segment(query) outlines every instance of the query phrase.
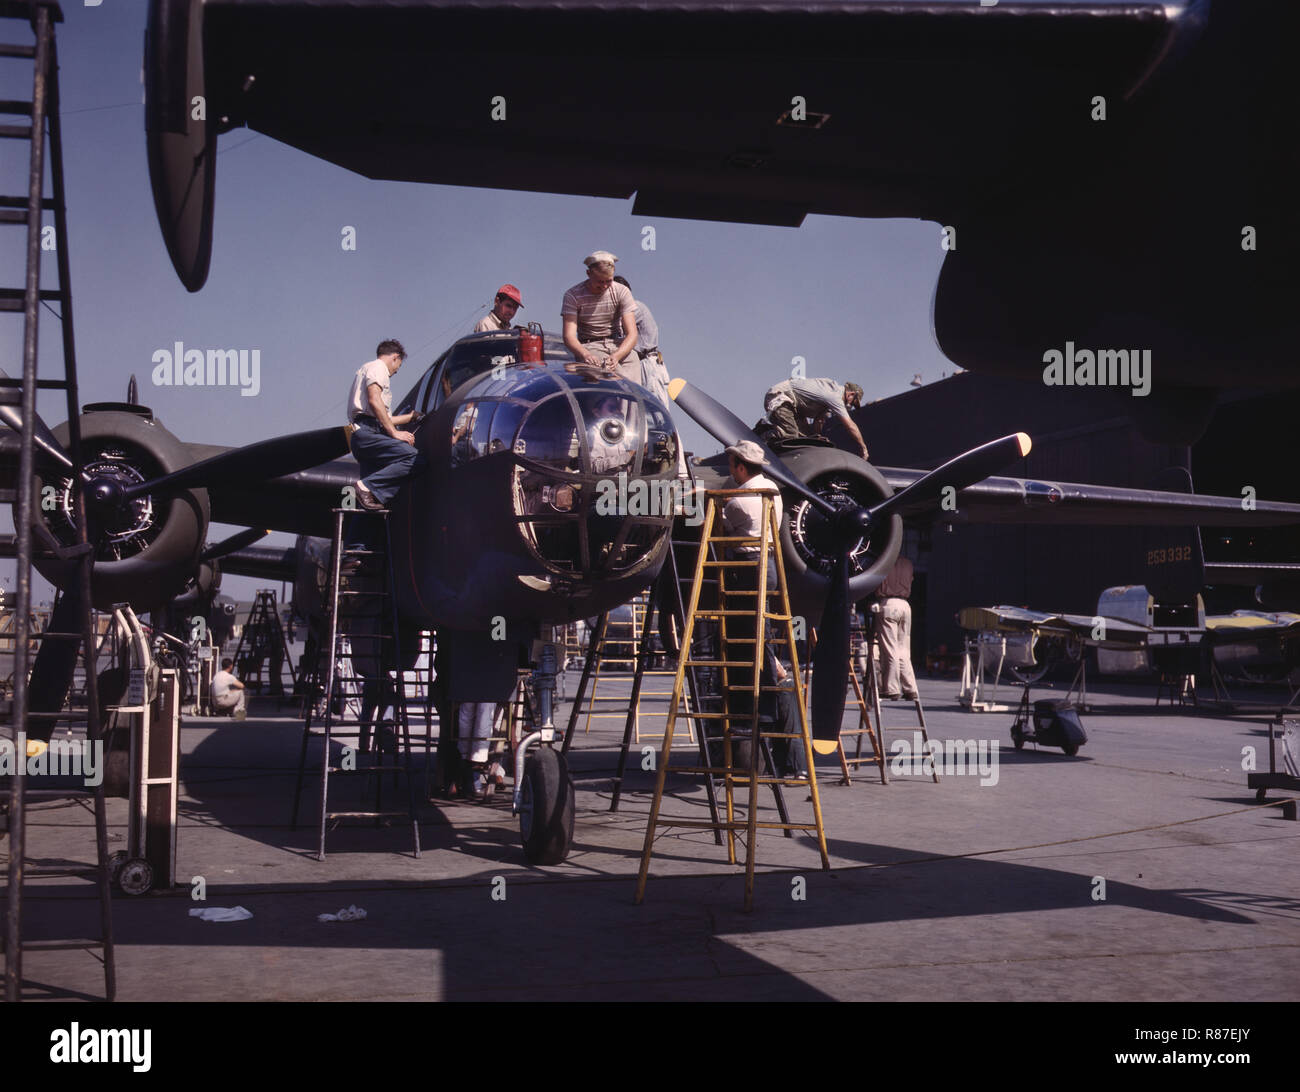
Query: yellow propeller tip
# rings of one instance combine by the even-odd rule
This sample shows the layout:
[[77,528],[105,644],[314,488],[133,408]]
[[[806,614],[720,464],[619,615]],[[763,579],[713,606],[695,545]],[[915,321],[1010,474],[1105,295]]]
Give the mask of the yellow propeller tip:
[[815,739],[811,742],[815,753],[821,755],[828,755],[833,754],[836,750],[838,745],[838,741],[832,740],[821,740]]
[[1030,451],[1032,447],[1032,442],[1030,436],[1020,431],[1016,436],[1018,442],[1020,454],[1022,457],[1027,455]]
[[668,392],[670,397],[675,401],[686,384],[685,380],[679,377],[671,380],[668,386]]

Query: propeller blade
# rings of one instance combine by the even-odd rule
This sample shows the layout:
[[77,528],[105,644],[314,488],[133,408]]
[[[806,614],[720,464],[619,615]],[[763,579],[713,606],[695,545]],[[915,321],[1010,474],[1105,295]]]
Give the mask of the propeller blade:
[[827,598],[817,636],[817,643],[812,657],[811,714],[815,751],[820,754],[833,753],[839,737],[844,711],[849,670],[851,607],[849,599],[849,564],[847,554],[841,554],[835,563],[830,578]]
[[237,448],[205,460],[199,461],[163,477],[137,484],[122,491],[122,499],[128,501],[147,494],[271,479],[298,472],[346,455],[348,451],[346,427],[340,426],[280,437]]
[[199,557],[199,562],[210,562],[219,559],[248,546],[269,534],[269,529],[250,528],[233,535],[215,544],[206,546]]
[[138,405],[138,388],[136,376],[133,373],[129,378],[126,399],[127,403],[131,405]]
[[[71,472],[73,468],[72,462],[60,443],[37,414],[34,423],[34,436],[36,447],[45,455],[66,471]],[[15,431],[21,434],[23,426],[22,416],[19,407],[7,404],[0,404],[0,419]],[[0,368],[0,378],[9,378],[5,371]]]
[[[71,688],[81,643],[79,637],[59,637],[49,636],[42,639],[33,664],[28,687],[28,705],[32,712],[54,713],[62,709]],[[78,633],[82,628],[85,605],[81,596],[80,581],[75,579],[71,586],[60,595],[48,622],[47,630],[52,633]],[[26,728],[28,738],[49,742],[55,725],[54,719],[42,717],[29,723]]]
[[836,508],[812,491],[788,469],[760,438],[726,407],[698,388],[679,378],[671,381],[668,388],[670,397],[694,420],[725,447],[747,440],[757,443],[767,454],[769,465],[764,468],[764,473],[782,486],[798,493],[827,515],[834,515]]
[[922,477],[912,484],[869,509],[870,520],[874,522],[887,518],[899,507],[920,503],[937,498],[948,485],[959,491],[1005,468],[1011,463],[1029,453],[1032,445],[1030,437],[1024,433],[1016,433],[982,445],[952,459]]

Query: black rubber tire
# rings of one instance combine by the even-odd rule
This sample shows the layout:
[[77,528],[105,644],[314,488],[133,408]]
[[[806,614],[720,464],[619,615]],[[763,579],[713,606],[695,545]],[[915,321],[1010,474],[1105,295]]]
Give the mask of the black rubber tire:
[[1025,743],[1025,738],[1018,736],[1013,736],[1013,745],[1016,751],[1023,750]]
[[1069,743],[1063,743],[1062,747],[1064,754],[1068,756],[1074,756],[1078,754],[1079,748],[1079,744]]
[[1264,803],[1267,798],[1267,788],[1262,787],[1257,789],[1255,796],[1256,801],[1259,803]]
[[575,811],[575,790],[564,759],[553,747],[542,746],[530,753],[525,760],[525,775],[521,801],[520,826],[525,858],[530,864],[549,865],[563,861],[572,842]]

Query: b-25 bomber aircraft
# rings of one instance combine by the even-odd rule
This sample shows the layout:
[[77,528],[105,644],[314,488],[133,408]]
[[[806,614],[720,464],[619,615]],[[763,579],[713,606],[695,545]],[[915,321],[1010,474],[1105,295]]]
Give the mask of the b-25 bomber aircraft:
[[[676,481],[678,440],[669,409],[646,390],[621,378],[575,365],[559,337],[545,336],[539,359],[529,360],[517,330],[461,338],[428,368],[398,406],[426,414],[414,433],[429,470],[406,481],[392,505],[390,535],[396,599],[404,620],[435,630],[452,656],[453,700],[506,701],[515,684],[519,658],[544,625],[594,615],[625,602],[656,578],[668,547],[674,511],[612,511],[598,503],[599,483],[617,475],[658,488]],[[989,476],[1028,454],[1029,437],[1019,434],[991,442],[930,471],[879,469],[846,452],[815,444],[772,452],[770,471],[788,499],[780,543],[797,608],[820,620],[812,693],[812,721],[821,749],[833,747],[844,711],[850,607],[877,587],[900,551],[905,516],[931,518],[948,486],[968,519],[992,521],[1055,519],[1178,526],[1210,521],[1219,526],[1300,523],[1300,505],[1260,502],[1248,512],[1234,499]],[[142,608],[158,606],[182,590],[204,564],[267,574],[268,556],[246,542],[265,528],[308,536],[330,535],[334,510],[357,477],[344,426],[293,434],[234,449],[185,444],[141,405],[108,403],[87,406],[81,417],[90,538],[97,553],[91,593],[98,608],[126,600]],[[572,790],[544,705],[528,763],[546,768],[550,799],[532,801],[529,822],[550,824],[548,838],[524,837],[531,860],[561,860],[571,839]],[[64,589],[51,629],[80,609],[70,568],[52,549],[73,541],[67,503],[39,512],[38,538],[50,546],[36,562],[43,575]],[[32,709],[55,710],[67,699],[76,643],[44,640],[32,671]],[[755,437],[742,421],[706,394],[678,378],[669,389],[675,402],[724,445]],[[72,468],[63,448],[67,425],[51,430],[38,420],[40,480],[64,500],[71,494]],[[623,466],[595,463],[592,435],[616,439],[626,454]],[[204,546],[209,520],[254,527],[216,548]],[[715,458],[693,466],[691,488],[720,487],[725,477]],[[16,437],[4,436],[0,456],[11,475]],[[310,554],[275,550],[283,570]],[[492,640],[494,622],[506,620],[508,640]],[[624,413],[607,414],[611,395]]]

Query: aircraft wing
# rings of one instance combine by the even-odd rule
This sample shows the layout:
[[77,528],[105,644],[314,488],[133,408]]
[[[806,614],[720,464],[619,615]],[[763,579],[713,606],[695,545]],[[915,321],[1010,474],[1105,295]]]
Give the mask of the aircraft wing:
[[1300,634],[1300,614],[1284,612],[1243,611],[1228,615],[1206,617],[1206,628],[1216,643],[1234,643],[1254,637],[1276,637],[1285,634]]
[[[1256,527],[1300,524],[1300,504],[1252,500],[1253,507],[1244,508],[1242,498],[992,476],[955,494],[955,510],[945,510],[934,503],[902,509],[905,518],[924,521],[988,523],[1083,524],[1110,526],[1171,526]],[[923,470],[877,467],[896,491],[922,477]]]
[[[1078,160],[1079,142],[1096,136],[1084,106],[1097,94],[1122,103],[1202,32],[1205,2],[966,3],[835,0],[814,4],[776,0],[496,0],[152,0],[146,61],[151,168],[163,231],[182,278],[193,291],[202,283],[211,242],[211,175],[196,177],[194,161],[205,140],[241,125],[370,178],[620,198],[636,197],[635,214],[796,226],[809,213],[937,218],[949,224],[975,195],[1040,174],[1048,157]],[[186,132],[193,142],[188,160],[169,165],[160,135]],[[207,101],[204,132],[190,125],[194,95]]]
[[[351,457],[332,461],[310,469],[270,480],[249,482],[247,486],[224,484],[208,488],[213,522],[260,527],[295,534],[330,536],[333,532],[332,509],[340,506],[344,488],[357,482],[358,467]],[[231,449],[225,447],[190,443],[185,445],[196,461],[211,458]],[[222,570],[233,572],[227,561],[223,559]],[[254,556],[248,549],[239,553]]]
[[1101,640],[1093,637],[1098,620],[1091,616],[1048,613],[1010,606],[963,608],[959,613],[959,623],[963,629],[980,632],[1032,632],[1041,635],[1054,635],[1072,637],[1090,646],[1117,649],[1143,647],[1154,630],[1149,627],[1121,619],[1104,618],[1105,638]]

